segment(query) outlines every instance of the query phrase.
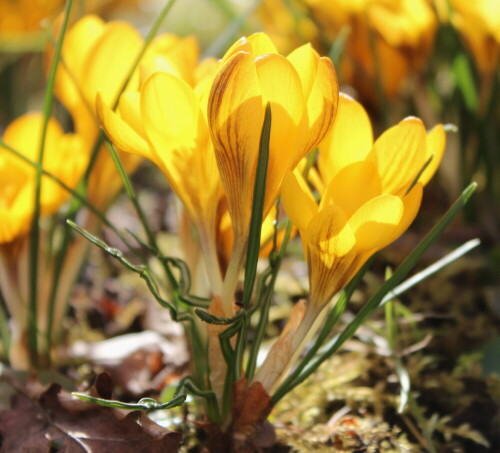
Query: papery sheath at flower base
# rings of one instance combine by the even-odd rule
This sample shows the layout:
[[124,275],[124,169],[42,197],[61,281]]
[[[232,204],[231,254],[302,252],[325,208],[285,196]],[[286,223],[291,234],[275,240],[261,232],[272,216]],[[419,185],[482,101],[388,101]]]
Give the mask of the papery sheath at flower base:
[[[288,172],[283,183],[282,200],[286,213],[299,230],[309,271],[310,290],[303,318],[298,327],[288,335],[280,337],[254,379],[261,381],[266,389],[272,389],[285,369],[277,369],[274,357],[286,349],[292,355],[298,350],[320,314],[335,294],[343,288],[374,253],[391,243],[404,233],[417,214],[421,202],[423,185],[431,178],[438,166],[445,147],[444,129],[440,124],[426,134],[422,121],[411,116],[385,132],[373,143],[371,125],[365,111],[360,104],[345,95],[341,95],[337,116],[334,126],[320,147],[319,169],[322,180],[321,202],[317,203],[308,185],[298,171]],[[420,172],[431,155],[435,156],[424,172]],[[418,182],[411,187],[418,176]]]
[[225,312],[229,315],[234,312],[232,300],[237,278],[243,262],[251,213],[253,192],[260,137],[266,104],[270,103],[272,120],[267,178],[264,205],[264,217],[269,212],[279,191],[285,172],[294,168],[303,156],[318,145],[330,128],[335,115],[338,99],[338,85],[334,68],[330,60],[326,58],[320,58],[310,45],[301,46],[286,57],[279,55],[270,39],[264,33],[258,33],[238,41],[226,52],[213,83],[208,104],[208,119],[216,157],[234,232],[234,244],[222,299]]

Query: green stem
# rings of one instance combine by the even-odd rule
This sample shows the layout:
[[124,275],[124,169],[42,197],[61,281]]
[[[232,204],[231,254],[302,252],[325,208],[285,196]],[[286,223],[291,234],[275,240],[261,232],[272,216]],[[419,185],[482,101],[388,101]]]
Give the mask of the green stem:
[[[36,172],[34,203],[34,210],[31,224],[30,243],[29,299],[28,322],[28,339],[30,358],[34,367],[38,366],[38,346],[37,321],[38,275],[39,247],[40,237],[39,220],[41,212],[41,198],[42,172],[39,167]],[[44,115],[42,126],[41,136],[37,161],[40,168],[43,164],[45,146],[48,124],[50,119],[53,103],[54,86],[58,63],[61,55],[62,46],[67,28],[73,0],[66,0],[64,16],[60,34],[57,40],[54,56],[50,69],[44,100],[44,107],[43,111]]]
[[268,320],[272,297],[278,273],[286,251],[290,236],[293,227],[291,222],[287,221],[286,229],[284,238],[279,252],[274,260],[271,260],[272,272],[271,280],[265,289],[264,297],[259,320],[252,344],[250,350],[248,362],[247,361],[246,376],[250,382],[253,378],[255,373],[257,362],[258,353],[263,339]]

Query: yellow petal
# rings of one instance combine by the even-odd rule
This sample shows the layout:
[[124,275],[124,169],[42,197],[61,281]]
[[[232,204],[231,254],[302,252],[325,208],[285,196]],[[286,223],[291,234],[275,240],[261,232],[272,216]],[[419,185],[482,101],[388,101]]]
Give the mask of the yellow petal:
[[333,178],[328,185],[326,191],[323,195],[321,202],[321,207],[334,204],[340,206],[344,211],[348,217],[369,200],[376,197],[381,194],[381,182],[378,176],[376,168],[372,162],[366,161],[361,161],[349,165],[341,169]]
[[[24,155],[29,159],[33,161],[37,161],[38,157],[43,120],[43,115],[40,113],[30,113],[22,116],[13,121],[5,130],[3,138],[4,142]],[[48,124],[45,143],[46,149],[50,150],[63,134],[63,130],[57,121],[51,118]],[[50,155],[50,151],[44,154],[44,159]]]
[[82,89],[86,95],[89,103],[93,104],[97,91],[101,91],[102,98],[107,105],[111,105],[116,101],[116,97],[142,47],[143,39],[132,26],[124,22],[110,22],[104,32],[95,43],[91,52],[87,55],[82,69],[84,83]]
[[356,239],[341,208],[337,206],[329,206],[320,212],[312,219],[307,228],[307,246],[308,250],[307,257],[309,271],[310,291],[310,305],[320,308],[326,304],[352,277],[349,272],[349,268],[355,257]]
[[411,224],[415,218],[417,214],[420,207],[423,194],[423,185],[419,181],[412,189],[407,195],[402,198],[404,206],[404,210],[403,215],[397,227],[393,233],[393,238],[389,241],[392,242],[399,238],[408,228]]
[[120,118],[120,116],[112,111],[104,102],[99,92],[96,99],[96,109],[99,121],[110,139],[119,149],[132,154],[136,154],[149,159],[153,159],[147,143],[130,125]]
[[71,111],[76,107],[85,108],[81,94],[81,89],[78,85],[83,83],[85,76],[82,70],[86,56],[90,53],[93,46],[105,29],[105,24],[103,20],[97,16],[93,15],[86,15],[76,22],[67,33],[64,40],[62,51],[62,59],[64,63],[58,68],[55,86],[55,92],[57,96],[66,107]]
[[264,117],[264,109],[256,69],[251,55],[240,51],[222,64],[214,80],[208,101],[208,115],[211,134],[222,184],[228,200],[228,206],[236,236],[243,234],[247,231],[249,222],[256,161],[259,147],[260,135]]
[[288,60],[280,55],[270,54],[258,58],[255,62],[263,103],[270,102],[272,118],[269,159],[264,212],[268,212],[276,197],[284,174],[293,164],[297,163],[300,157],[296,154],[299,128],[304,120],[305,105],[302,90],[301,83],[296,71]]
[[318,207],[314,198],[302,176],[298,175],[294,172],[288,171],[285,175],[282,186],[281,191],[282,202],[286,213],[292,222],[302,233],[306,231],[307,226],[312,219],[318,212]]
[[251,54],[254,58],[261,55],[270,54],[278,54],[277,50],[269,36],[262,32],[258,32],[246,37],[242,37],[231,46],[225,54],[223,58],[223,62],[227,61],[231,57],[237,53],[243,51]]
[[359,253],[370,252],[374,252],[384,247],[394,240],[394,233],[403,217],[404,207],[403,203],[399,197],[391,195],[384,194],[370,200],[363,205],[353,214],[349,220],[349,224],[356,238],[356,248]]
[[306,99],[308,98],[315,80],[319,61],[319,56],[315,50],[312,47],[310,43],[309,43],[297,48],[286,57],[291,63],[300,77],[301,82],[304,95]]
[[141,138],[145,139],[146,136],[143,127],[140,106],[140,93],[135,91],[125,91],[120,97],[117,111],[122,120],[128,124]]
[[334,119],[337,111],[339,98],[339,90],[338,83],[333,63],[327,58],[321,58],[318,65],[316,77],[307,101],[308,124],[309,130],[305,144],[302,145],[302,155],[317,147],[331,129],[334,123]]
[[432,156],[432,160],[431,161],[420,177],[419,181],[424,185],[428,183],[437,170],[441,162],[445,150],[446,142],[446,135],[442,124],[438,124],[430,131],[426,134],[426,151],[425,162]]
[[319,147],[320,152],[318,162],[319,169],[324,182],[328,183],[339,170],[352,163],[364,160],[370,152],[373,142],[373,136],[371,124],[368,116],[361,104],[343,93],[340,93],[337,112],[332,128]]
[[376,141],[370,156],[376,160],[382,182],[382,189],[384,193],[389,193],[397,195],[403,195],[424,165],[425,161],[426,138],[424,126],[421,120],[413,117],[409,117],[400,122],[400,123],[384,132]]

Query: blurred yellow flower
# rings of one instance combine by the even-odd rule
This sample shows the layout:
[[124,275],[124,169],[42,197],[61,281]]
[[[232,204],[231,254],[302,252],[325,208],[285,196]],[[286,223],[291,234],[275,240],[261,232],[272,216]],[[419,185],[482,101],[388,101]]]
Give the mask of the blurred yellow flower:
[[397,95],[404,81],[412,72],[420,70],[425,64],[432,45],[437,24],[437,20],[432,8],[427,0],[304,0],[311,9],[316,20],[322,25],[330,40],[334,41],[342,27],[348,27],[349,31],[341,67],[341,73],[344,81],[350,84],[365,97],[373,100],[376,86],[377,71],[379,71],[383,91],[390,97]]
[[48,0],[40,1],[26,0],[6,1],[4,0],[0,2],[0,40],[8,42],[13,42],[28,38],[30,34],[34,34],[41,31],[41,21],[46,18],[49,18],[58,12],[65,3],[61,0]]
[[226,52],[213,84],[208,104],[208,118],[221,179],[226,195],[235,237],[235,247],[244,247],[247,239],[260,137],[266,103],[271,103],[272,120],[268,172],[264,205],[264,216],[268,213],[278,193],[285,172],[295,167],[301,158],[321,141],[331,126],[336,110],[338,99],[338,85],[333,65],[328,58],[320,58],[309,44],[298,48],[286,57],[279,55],[270,39],[265,34],[259,33],[238,41]]
[[[145,41],[134,28],[127,23],[118,21],[106,23],[97,16],[87,15],[82,18],[67,32],[62,51],[62,61],[58,69],[55,87],[55,94],[72,116],[76,130],[87,141],[89,154],[94,145],[99,127],[95,111],[96,94],[100,93],[101,102],[110,107],[117,101],[117,97]],[[141,80],[151,73],[160,70],[181,76],[192,83],[199,50],[193,38],[181,39],[173,35],[167,34],[159,36],[152,42],[142,60],[139,70],[135,71],[126,88],[129,97],[124,96],[121,101],[121,110],[133,114],[133,109],[128,108],[131,99],[137,98]],[[101,149],[88,182],[88,196],[91,202],[101,208],[106,208],[121,186],[121,180],[106,150]],[[138,155],[122,154],[121,158],[128,173],[134,171],[141,159]]]
[[305,5],[299,1],[295,0],[263,0],[257,11],[257,17],[263,25],[259,29],[264,29],[278,48],[284,51],[290,51],[304,43],[311,42],[315,47],[319,42],[319,35],[318,30],[314,22],[310,16]]
[[498,66],[500,53],[500,2],[496,0],[478,0],[474,1],[454,0],[450,1],[453,11],[451,21],[461,34],[470,50],[478,68],[481,74],[488,77],[495,71]]
[[[29,231],[31,218],[33,214],[36,170],[30,165],[22,161],[6,149],[0,147],[0,219],[0,245],[11,242]],[[43,165],[44,169],[55,175],[70,187],[75,187],[81,176],[86,162],[83,142],[79,136],[72,134],[64,134],[59,124],[55,120],[51,119],[48,124]],[[20,117],[11,123],[6,129],[3,136],[3,142],[36,163],[38,156],[43,116],[37,113],[32,113]],[[41,215],[49,215],[55,212],[65,201],[69,194],[56,183],[44,175],[42,179],[41,204]]]

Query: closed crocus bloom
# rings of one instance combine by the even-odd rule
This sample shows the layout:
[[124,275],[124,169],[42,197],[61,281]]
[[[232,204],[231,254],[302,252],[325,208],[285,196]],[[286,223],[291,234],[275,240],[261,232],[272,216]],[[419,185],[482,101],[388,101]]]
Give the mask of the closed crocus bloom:
[[[22,161],[6,149],[0,148],[0,219],[0,244],[8,243],[29,232],[30,220],[33,214],[36,171],[32,166]],[[84,145],[80,137],[73,134],[64,134],[59,124],[54,120],[49,120],[45,144],[43,168],[57,177],[70,187],[76,186],[82,174],[86,160],[84,150]],[[25,115],[15,120],[6,128],[3,138],[4,143],[22,154],[32,161],[37,161],[38,156],[43,118],[41,114],[34,113]],[[41,215],[49,215],[55,212],[67,199],[68,193],[56,183],[47,177],[43,175],[40,203]]]
[[219,177],[208,129],[204,103],[204,92],[198,93],[183,80],[168,73],[155,73],[143,82],[140,93],[130,92],[122,94],[117,112],[113,112],[99,95],[97,99],[97,112],[104,129],[116,146],[126,152],[144,157],[154,162],[164,174],[171,187],[184,204],[192,221],[198,227],[202,247],[210,257],[211,263],[208,272],[214,272],[211,282],[216,292],[220,284],[215,248],[215,232],[216,212],[221,190]]
[[318,145],[332,124],[338,100],[338,85],[333,65],[329,59],[321,57],[308,45],[298,48],[287,57],[279,55],[270,39],[265,34],[259,33],[236,42],[225,55],[212,87],[208,105],[209,123],[222,183],[226,194],[235,236],[235,247],[245,247],[252,204],[252,198],[260,136],[266,104],[270,102],[272,117],[268,170],[264,207],[264,216],[268,213],[278,193],[285,172],[294,167],[305,154]]
[[97,91],[100,91],[103,98],[108,105],[112,105],[116,101],[116,97],[142,47],[143,40],[139,33],[130,25],[124,22],[111,22],[106,24],[102,19],[93,15],[87,15],[80,19],[66,34],[62,51],[62,63],[59,65],[55,85],[55,94],[72,115],[77,132],[88,139],[91,144],[97,135],[98,127],[95,115],[95,99]]
[[493,0],[477,0],[473,2],[469,2],[462,0],[453,0],[450,2],[453,9],[452,16],[452,22],[462,35],[473,56],[479,70],[483,76],[490,76],[497,69],[500,53],[500,2]]

